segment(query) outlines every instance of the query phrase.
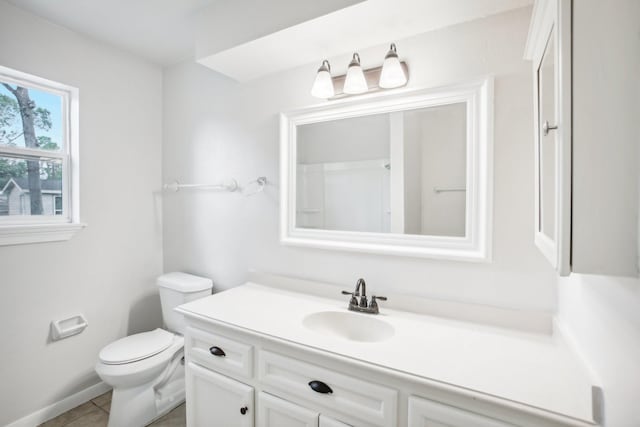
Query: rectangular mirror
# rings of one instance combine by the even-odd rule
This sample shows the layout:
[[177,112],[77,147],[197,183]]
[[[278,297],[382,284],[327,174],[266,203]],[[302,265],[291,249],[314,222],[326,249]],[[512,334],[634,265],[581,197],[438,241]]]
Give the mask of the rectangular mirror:
[[282,243],[289,244],[349,250],[454,259],[486,260],[490,258],[489,227],[490,223],[492,80],[485,80],[452,87],[401,93],[364,100],[347,100],[282,115]]

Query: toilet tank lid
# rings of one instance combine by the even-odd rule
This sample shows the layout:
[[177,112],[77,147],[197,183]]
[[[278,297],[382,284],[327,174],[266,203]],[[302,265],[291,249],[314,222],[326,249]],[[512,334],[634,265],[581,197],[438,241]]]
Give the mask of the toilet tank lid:
[[202,291],[211,289],[213,285],[211,279],[205,278],[181,272],[171,272],[158,277],[157,282],[158,286],[186,293]]

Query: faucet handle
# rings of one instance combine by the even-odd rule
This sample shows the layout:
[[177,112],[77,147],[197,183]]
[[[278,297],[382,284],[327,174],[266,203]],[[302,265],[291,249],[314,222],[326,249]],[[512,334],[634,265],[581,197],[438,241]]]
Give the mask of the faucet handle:
[[344,290],[340,292],[344,295],[351,295],[350,304],[351,305],[358,305],[357,299],[356,298],[354,292],[350,292]]
[[375,295],[371,297],[371,299],[370,308],[373,313],[376,314],[379,312],[378,304],[376,300],[380,300],[385,301],[387,300],[387,297],[379,296],[375,296]]

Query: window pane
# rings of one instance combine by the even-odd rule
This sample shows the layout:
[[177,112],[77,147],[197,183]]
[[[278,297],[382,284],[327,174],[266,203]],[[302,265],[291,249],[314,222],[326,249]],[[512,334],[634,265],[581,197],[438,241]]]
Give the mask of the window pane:
[[63,211],[62,198],[62,196],[56,196],[55,199],[55,215],[62,215]]
[[45,215],[50,216],[63,214],[62,175],[62,164],[60,160],[47,159],[33,160],[9,158],[0,156],[0,216],[17,215]]
[[8,83],[0,80],[0,145],[34,148],[53,151],[59,151],[63,143],[63,122],[62,118],[63,100],[62,96],[42,90],[17,85],[13,83]]

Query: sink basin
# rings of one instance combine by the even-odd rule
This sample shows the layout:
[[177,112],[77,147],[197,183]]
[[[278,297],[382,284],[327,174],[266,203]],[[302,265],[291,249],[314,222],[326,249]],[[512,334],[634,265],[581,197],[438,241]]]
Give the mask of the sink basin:
[[307,315],[303,320],[303,325],[307,328],[315,332],[344,339],[349,341],[368,342],[378,342],[386,340],[392,337],[395,332],[393,326],[381,319],[374,317],[374,315],[334,311],[326,311],[324,312],[318,312]]

